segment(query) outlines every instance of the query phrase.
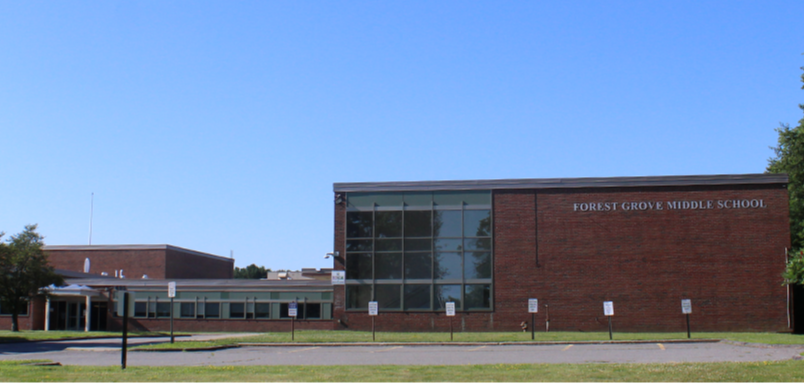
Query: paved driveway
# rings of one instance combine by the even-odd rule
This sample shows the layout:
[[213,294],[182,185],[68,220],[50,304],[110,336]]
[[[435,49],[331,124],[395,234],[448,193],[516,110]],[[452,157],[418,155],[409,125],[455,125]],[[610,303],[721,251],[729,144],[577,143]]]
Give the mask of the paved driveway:
[[[156,366],[245,365],[445,365],[472,364],[525,363],[655,363],[789,360],[804,352],[804,345],[794,346],[761,346],[739,345],[721,342],[717,343],[681,343],[562,345],[413,346],[347,346],[333,347],[319,346],[245,347],[213,351],[183,352],[128,352],[128,366]],[[120,351],[111,349],[112,342],[79,342],[42,342],[47,343],[65,343],[54,347],[42,344],[32,347],[9,347],[14,345],[0,345],[0,360],[15,359],[48,359],[67,365],[120,365]],[[136,342],[148,343],[161,340],[157,338],[139,338]]]

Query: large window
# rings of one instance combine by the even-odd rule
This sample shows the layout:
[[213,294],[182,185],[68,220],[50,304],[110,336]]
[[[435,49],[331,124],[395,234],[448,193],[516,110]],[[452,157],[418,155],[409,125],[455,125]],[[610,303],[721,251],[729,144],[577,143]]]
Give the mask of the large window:
[[245,303],[238,303],[232,302],[228,304],[230,309],[229,313],[229,317],[235,319],[241,319],[245,318]]
[[194,318],[196,314],[195,311],[195,302],[181,302],[180,307],[180,317],[183,318]]
[[[28,314],[28,307],[29,305],[26,301],[26,305],[23,308],[21,312],[20,311],[19,316],[27,316]],[[12,315],[12,313],[8,310],[0,306],[0,315]]]
[[170,306],[170,302],[157,302],[156,305],[156,317],[161,318],[169,318],[171,314]]
[[446,302],[455,302],[458,310],[490,310],[493,266],[491,199],[491,191],[372,193],[348,193],[347,198],[346,227],[346,307],[350,310],[366,310],[370,300],[376,300],[381,310],[395,311],[444,311]]

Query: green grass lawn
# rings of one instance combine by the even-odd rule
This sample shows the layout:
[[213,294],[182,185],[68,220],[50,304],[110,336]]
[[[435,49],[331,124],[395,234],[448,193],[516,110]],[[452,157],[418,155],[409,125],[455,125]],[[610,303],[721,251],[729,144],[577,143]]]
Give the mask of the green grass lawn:
[[338,381],[582,381],[804,381],[804,361],[784,361],[779,362],[647,364],[513,364],[438,366],[215,366],[189,367],[130,367],[125,370],[115,367],[58,366],[54,367],[24,366],[17,362],[0,362],[0,381]]
[[[692,333],[692,339],[722,339],[743,342],[774,344],[804,344],[804,335],[772,333]],[[229,338],[206,342],[183,342],[179,340],[173,345],[168,343],[138,347],[140,348],[181,348],[204,347],[245,343],[291,343],[291,334],[286,332],[266,333],[245,338]],[[354,331],[324,331],[309,330],[295,332],[295,343],[358,342],[372,342],[372,332]],[[454,333],[454,342],[510,342],[514,341],[531,342],[531,334],[519,332],[466,332],[462,333]],[[449,342],[449,333],[430,332],[424,333],[378,332],[376,336],[376,342]],[[609,341],[608,332],[542,332],[535,334],[535,341],[571,342],[590,341]],[[687,339],[686,333],[614,333],[614,340],[680,340]]]
[[[36,331],[24,330],[17,332],[13,332],[5,330],[0,332],[0,343],[11,343],[29,341],[66,339],[71,338],[98,337],[117,337],[121,336],[121,332],[111,332],[93,331],[89,332],[77,331]],[[130,335],[140,336],[143,335],[163,335],[165,333],[145,332],[139,333],[130,333]]]

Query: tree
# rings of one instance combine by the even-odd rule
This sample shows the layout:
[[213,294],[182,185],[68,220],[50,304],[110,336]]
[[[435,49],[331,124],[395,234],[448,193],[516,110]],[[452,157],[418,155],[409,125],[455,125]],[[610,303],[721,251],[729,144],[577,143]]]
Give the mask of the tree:
[[804,285],[804,250],[799,250],[794,252],[789,252],[790,256],[784,274],[783,272],[784,283],[794,285]]
[[272,270],[266,268],[262,266],[257,267],[254,263],[244,268],[235,267],[234,272],[234,279],[262,279],[267,278],[267,273]]
[[[766,173],[787,173],[789,177],[788,189],[789,193],[791,245],[794,250],[804,248],[804,117],[796,128],[792,128],[787,124],[783,124],[775,130],[779,133],[778,147],[772,147],[777,157],[769,159]],[[804,73],[800,79],[804,84]],[[799,108],[804,109],[804,104],[800,104]]]
[[[12,313],[12,331],[19,331],[18,319],[19,313],[24,311],[30,299],[40,294],[41,289],[52,284],[60,285],[64,283],[62,277],[55,273],[53,267],[49,266],[47,258],[42,249],[43,245],[43,237],[36,232],[37,225],[27,225],[22,232],[12,237],[5,243],[0,242],[0,306],[4,311]],[[0,232],[0,239],[5,234]]]

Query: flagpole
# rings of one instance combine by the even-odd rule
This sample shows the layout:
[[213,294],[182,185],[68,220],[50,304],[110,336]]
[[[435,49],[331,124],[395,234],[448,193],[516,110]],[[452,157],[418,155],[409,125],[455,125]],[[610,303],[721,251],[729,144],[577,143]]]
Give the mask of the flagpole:
[[92,223],[93,219],[94,201],[94,192],[92,192],[91,195],[91,207],[90,212],[89,233],[89,237],[88,244],[91,245],[92,235]]

